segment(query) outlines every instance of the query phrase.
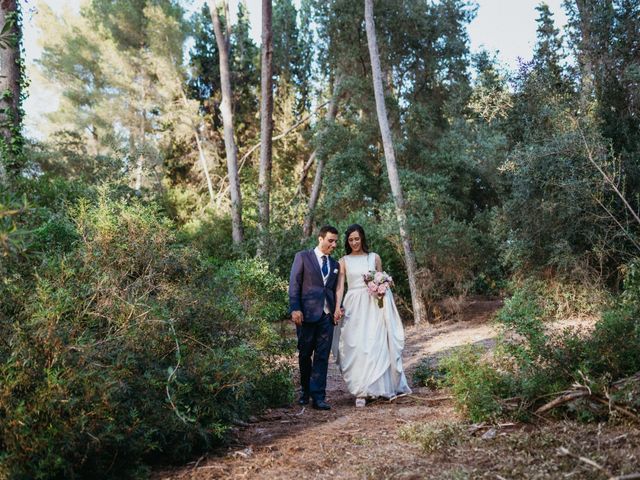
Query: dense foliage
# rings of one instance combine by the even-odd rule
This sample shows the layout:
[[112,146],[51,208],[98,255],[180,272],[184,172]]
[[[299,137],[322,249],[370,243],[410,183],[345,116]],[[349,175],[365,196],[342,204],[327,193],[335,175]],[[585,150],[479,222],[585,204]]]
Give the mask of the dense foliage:
[[[260,75],[259,48],[250,36],[249,16],[241,4],[236,16],[219,11],[223,30],[228,34],[235,134],[238,146],[245,242],[232,245],[228,172],[222,126],[219,57],[208,7],[189,13],[177,0],[90,0],[76,14],[55,12],[43,5],[38,14],[44,38],[38,77],[61,96],[58,108],[38,124],[44,140],[20,142],[20,163],[3,158],[0,168],[0,476],[74,478],[92,471],[115,479],[144,472],[150,462],[180,460],[223,440],[231,424],[261,408],[289,401],[292,379],[282,359],[291,347],[274,325],[286,316],[286,278],[294,252],[315,242],[303,233],[303,223],[363,224],[371,247],[395,279],[403,318],[411,319],[403,252],[380,140],[361,3],[348,0],[273,0],[274,130],[270,244],[264,259],[256,260]],[[423,364],[415,378],[437,387],[445,374],[463,410],[476,420],[514,413],[501,399],[518,397],[518,415],[539,404],[541,397],[580,380],[596,390],[638,369],[638,281],[640,109],[640,5],[626,0],[605,2],[564,0],[569,25],[560,32],[547,5],[538,6],[538,39],[531,57],[508,72],[490,52],[470,52],[467,29],[478,7],[470,0],[375,1],[376,24],[389,116],[422,290],[432,315],[443,298],[475,294],[513,294],[500,316],[506,335],[495,364],[481,361],[479,352],[464,350],[438,368]],[[578,312],[596,314],[607,301],[609,306],[592,335],[548,335],[542,320]],[[309,202],[318,170],[322,190],[317,205]],[[336,118],[326,115],[330,98],[337,102]]]
[[[640,343],[640,311],[638,275],[638,264],[632,263],[627,270],[622,296],[605,302],[602,298],[602,292],[592,289],[567,289],[556,296],[539,282],[529,282],[517,288],[497,317],[503,333],[493,357],[487,357],[483,349],[470,347],[462,349],[446,359],[441,366],[452,389],[458,408],[476,422],[499,418],[529,419],[534,411],[551,399],[576,389],[590,393],[585,400],[570,403],[570,414],[584,420],[600,419],[616,413],[616,402],[634,410],[640,409],[638,385],[633,381],[617,389],[614,382],[634,376],[640,371],[640,358],[637,354]],[[550,330],[544,324],[560,313],[565,319],[571,312],[562,311],[567,296],[578,304],[588,298],[587,306],[608,304],[592,330],[587,332],[566,328],[562,331]],[[608,398],[604,406],[588,397]]]
[[287,404],[293,391],[288,364],[281,360],[291,347],[270,325],[286,315],[286,283],[269,272],[266,264],[250,259],[221,262],[206,258],[195,248],[178,240],[174,223],[152,202],[131,198],[128,189],[118,190],[105,186],[93,190],[81,184],[43,178],[25,183],[30,198],[37,198],[41,204],[33,204],[11,215],[17,229],[10,232],[7,243],[13,250],[3,250],[3,268],[7,269],[0,288],[0,325],[3,340],[0,347],[0,435],[2,476],[32,478],[122,477],[143,472],[150,461],[184,461],[195,453],[221,443],[230,425],[265,407]]
[[[377,2],[375,11],[390,115],[423,292],[428,304],[449,295],[499,292],[509,274],[535,272],[579,279],[586,275],[618,288],[621,279],[617,268],[638,253],[634,239],[639,226],[613,189],[614,185],[637,211],[638,149],[637,53],[638,7],[624,1],[612,1],[609,9],[580,7],[582,2],[564,2],[570,21],[563,33],[556,26],[548,5],[538,6],[538,41],[531,56],[514,72],[507,72],[489,52],[470,53],[466,28],[478,8],[467,0],[444,0],[437,2]],[[222,134],[219,59],[208,6],[186,18],[181,6],[171,0],[151,4],[121,0],[117,6],[94,0],[76,17],[62,18],[45,9],[42,23],[48,33],[40,66],[64,100],[43,127],[51,133],[46,143],[34,147],[41,159],[39,168],[68,175],[105,178],[112,170],[125,169],[142,189],[160,193],[177,224],[224,223],[229,207],[226,164]],[[313,183],[314,159],[323,158],[322,195],[313,212],[314,224],[334,223],[342,229],[355,220],[365,224],[379,253],[399,281],[399,292],[406,297],[401,246],[380,143],[361,5],[356,2],[303,0],[298,9],[291,0],[276,0],[273,11],[275,106],[271,220],[272,244],[293,246],[269,257],[267,262],[283,273],[296,243],[305,216]],[[256,243],[258,150],[249,150],[259,143],[259,49],[250,37],[247,11],[242,4],[228,29],[236,132],[247,239],[244,250],[252,255]],[[336,95],[338,117],[332,121],[322,120],[328,98]],[[88,172],[73,160],[81,153],[94,159]]]

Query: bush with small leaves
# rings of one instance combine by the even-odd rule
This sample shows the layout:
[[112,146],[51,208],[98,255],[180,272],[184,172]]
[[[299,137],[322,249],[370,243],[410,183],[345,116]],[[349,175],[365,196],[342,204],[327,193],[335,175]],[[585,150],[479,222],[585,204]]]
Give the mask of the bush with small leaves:
[[[475,421],[486,420],[499,416],[526,418],[528,410],[534,410],[545,402],[578,384],[588,388],[592,394],[615,401],[622,401],[627,408],[639,408],[638,390],[632,381],[619,392],[612,386],[628,377],[634,377],[640,370],[640,304],[638,293],[636,270],[633,263],[626,269],[625,290],[615,301],[611,300],[592,330],[585,332],[569,329],[554,332],[546,328],[545,322],[556,313],[554,301],[544,296],[540,283],[528,282],[514,292],[496,318],[504,330],[491,362],[482,358],[479,351],[464,347],[443,363],[459,409]],[[593,407],[593,402],[578,401],[567,404],[571,414],[582,420],[600,419],[610,411]],[[510,407],[507,398],[516,399],[519,405]]]
[[36,277],[14,281],[11,309],[0,299],[0,311],[11,312],[11,318],[2,322],[3,341],[0,345],[0,476],[12,478],[124,478],[145,475],[151,463],[182,461],[224,440],[230,424],[268,407],[290,402],[293,392],[291,373],[283,358],[292,346],[274,331],[270,323],[286,314],[285,283],[257,261],[212,262],[202,257],[198,251],[177,241],[174,225],[154,206],[137,200],[116,200],[106,190],[95,201],[81,201],[72,207],[74,222],[60,212],[60,223],[44,222],[36,229],[31,246],[42,260]]

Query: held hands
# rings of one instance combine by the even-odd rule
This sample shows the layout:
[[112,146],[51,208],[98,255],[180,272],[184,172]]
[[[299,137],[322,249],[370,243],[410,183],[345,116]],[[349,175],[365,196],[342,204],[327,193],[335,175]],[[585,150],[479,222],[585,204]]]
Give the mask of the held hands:
[[[301,311],[293,311],[291,315],[292,315],[292,319],[293,323],[297,326],[301,326],[303,322],[303,315]],[[334,315],[334,323],[336,326],[344,315],[344,308],[336,308]]]
[[292,314],[292,319],[293,323],[297,326],[301,326],[303,321],[303,315],[301,311],[293,311]]

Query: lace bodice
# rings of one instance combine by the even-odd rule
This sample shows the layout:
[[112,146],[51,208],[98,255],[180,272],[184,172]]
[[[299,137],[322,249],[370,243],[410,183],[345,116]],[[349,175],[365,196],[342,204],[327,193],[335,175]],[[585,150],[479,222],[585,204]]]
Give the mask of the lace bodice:
[[357,289],[366,287],[363,277],[364,274],[371,270],[375,270],[375,253],[370,253],[366,255],[347,255],[344,257],[346,269],[346,276],[347,286],[349,290]]

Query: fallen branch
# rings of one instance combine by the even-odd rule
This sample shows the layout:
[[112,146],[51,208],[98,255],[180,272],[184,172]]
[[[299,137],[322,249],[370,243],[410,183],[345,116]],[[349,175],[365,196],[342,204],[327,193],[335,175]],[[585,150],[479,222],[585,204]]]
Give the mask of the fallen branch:
[[640,417],[629,410],[610,401],[606,399],[596,396],[591,397],[598,402],[608,406],[609,408],[614,410],[620,413],[637,422],[640,422]]
[[[569,391],[542,406],[535,411],[534,414],[539,415],[557,407],[561,406],[572,401],[582,398],[588,399],[607,406],[610,411],[613,410],[640,424],[640,416],[628,409],[620,405],[616,405],[612,399],[603,397],[593,394],[588,387],[581,386],[579,390]],[[637,373],[636,376],[618,381],[617,383],[626,382],[635,380]]]
[[536,414],[540,414],[562,405],[563,405],[579,398],[587,397],[591,395],[588,390],[582,390],[578,391],[573,391],[565,394],[551,401],[539,408],[535,412]]
[[596,462],[586,457],[581,456],[574,454],[564,447],[560,447],[558,450],[558,454],[571,457],[576,459],[593,467],[605,473],[611,478],[611,473],[604,467],[600,465]]
[[509,422],[510,423],[496,424],[486,424],[484,423],[471,425],[468,429],[468,433],[472,435],[481,430],[488,429],[486,430],[493,429],[503,429],[509,427],[513,427],[518,426],[518,424]]
[[632,383],[640,383],[640,371],[632,376],[620,379],[612,383],[612,387],[618,390],[625,387],[627,384]]

